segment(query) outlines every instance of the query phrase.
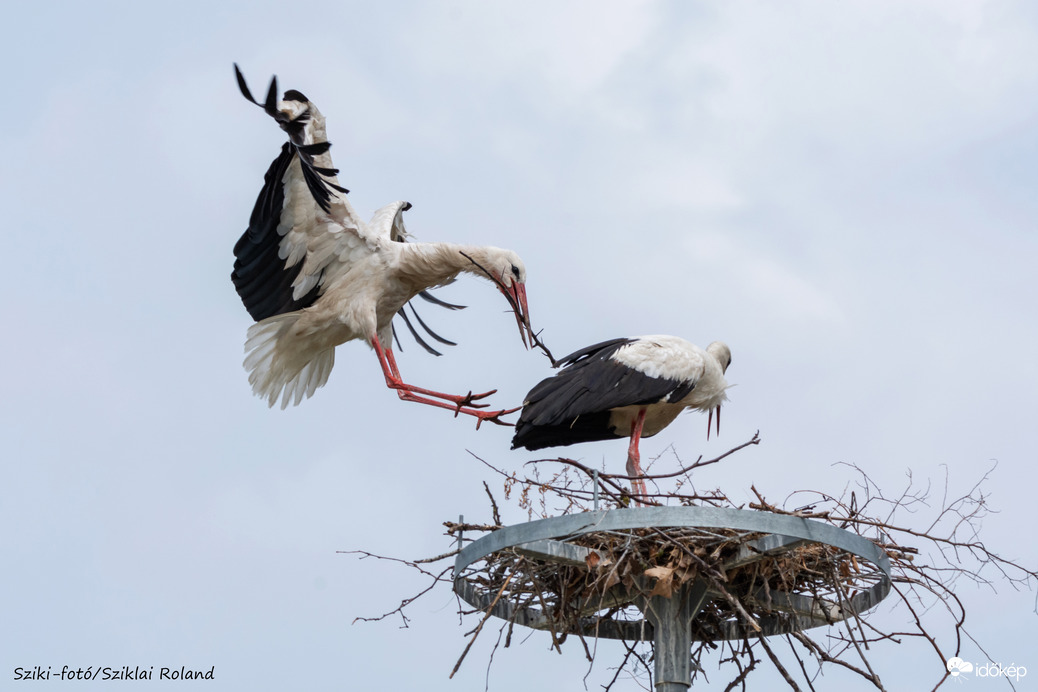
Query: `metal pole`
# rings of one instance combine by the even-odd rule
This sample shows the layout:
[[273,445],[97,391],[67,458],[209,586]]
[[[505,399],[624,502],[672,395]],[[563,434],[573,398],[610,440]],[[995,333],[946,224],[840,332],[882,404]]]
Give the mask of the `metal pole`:
[[655,687],[658,692],[684,692],[691,687],[691,623],[707,598],[707,581],[698,578],[690,584],[684,585],[669,598],[654,596],[644,600],[640,606],[647,621],[652,624],[654,631]]
[[594,511],[598,511],[599,507],[599,485],[598,480],[599,476],[599,472],[596,468],[593,471],[593,507]]

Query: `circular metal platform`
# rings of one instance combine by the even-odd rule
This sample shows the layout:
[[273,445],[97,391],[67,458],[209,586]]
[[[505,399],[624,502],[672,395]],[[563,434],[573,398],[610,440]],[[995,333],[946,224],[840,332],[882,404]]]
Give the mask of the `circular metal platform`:
[[[647,507],[585,512],[513,525],[491,532],[459,550],[454,566],[454,591],[468,604],[505,620],[536,629],[617,639],[655,641],[658,680],[687,687],[690,642],[786,633],[834,623],[861,614],[884,599],[890,590],[890,564],[886,553],[871,540],[821,521],[770,512],[708,507]],[[652,579],[613,584],[591,600],[575,603],[572,593],[537,592],[539,581],[524,580],[524,574],[569,570],[568,581],[591,574],[606,556],[600,545],[630,542],[646,536],[660,536],[710,555],[718,574],[735,576],[724,586],[745,608],[741,614],[711,581],[697,574],[666,597],[652,593]],[[772,575],[801,568],[818,572],[820,564],[830,576],[813,580],[790,580],[792,588],[782,589],[783,579],[770,578],[773,584],[739,576],[760,573],[765,566]],[[661,668],[661,651],[671,651],[679,669]],[[750,626],[745,615],[751,615],[759,631]],[[500,577],[510,570],[507,582]]]

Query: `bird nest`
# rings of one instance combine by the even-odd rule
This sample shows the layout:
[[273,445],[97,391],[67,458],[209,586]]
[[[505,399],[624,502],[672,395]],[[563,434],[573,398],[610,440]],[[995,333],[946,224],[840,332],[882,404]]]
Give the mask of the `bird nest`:
[[860,613],[878,603],[890,590],[890,564],[886,553],[871,541],[821,522],[755,511],[705,507],[648,507],[577,514],[508,527],[471,544],[459,553],[455,567],[455,591],[471,605],[511,622],[552,632],[557,638],[573,634],[630,640],[653,639],[653,625],[642,618],[653,598],[687,597],[694,588],[702,599],[693,623],[693,638],[700,641],[740,639],[748,635],[785,633],[836,622]]

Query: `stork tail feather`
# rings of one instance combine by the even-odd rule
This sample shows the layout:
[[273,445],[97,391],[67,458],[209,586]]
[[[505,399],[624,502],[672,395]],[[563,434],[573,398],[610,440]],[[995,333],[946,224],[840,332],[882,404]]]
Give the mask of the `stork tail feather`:
[[[285,409],[289,404],[298,405],[303,399],[312,396],[318,388],[326,383],[334,362],[334,347],[322,349],[316,352],[302,352],[297,345],[292,348],[285,348],[282,342],[300,315],[296,312],[274,316],[255,324],[249,329],[245,347],[246,357],[244,362],[254,394],[266,400],[270,408],[281,399],[281,409]],[[285,356],[288,352],[294,354],[291,359]]]

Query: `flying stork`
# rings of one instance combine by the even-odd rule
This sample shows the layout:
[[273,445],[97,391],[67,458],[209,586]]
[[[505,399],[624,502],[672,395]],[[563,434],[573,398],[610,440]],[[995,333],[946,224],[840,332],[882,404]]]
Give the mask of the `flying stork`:
[[[709,411],[707,434],[708,439],[715,409],[719,435],[721,403],[726,400],[724,375],[731,362],[731,352],[723,342],[713,342],[705,350],[676,336],[654,335],[605,341],[572,353],[558,362],[565,367],[557,374],[540,382],[526,396],[512,442],[512,449],[522,447],[530,450],[624,437],[630,437],[627,465],[628,476],[641,477],[639,439],[652,436],[665,428],[686,408]],[[640,495],[646,495],[644,479],[634,478],[632,488]]]
[[[450,395],[404,383],[393,352],[393,317],[416,295],[450,308],[457,308],[429,296],[425,290],[449,283],[464,272],[490,279],[505,296],[513,310],[525,346],[530,329],[525,286],[526,269],[515,252],[494,247],[435,243],[407,243],[402,214],[412,205],[401,200],[378,209],[368,223],[362,221],[352,207],[331,163],[324,118],[316,106],[297,90],[286,91],[279,102],[276,76],[272,78],[264,104],[254,99],[237,64],[233,66],[243,96],[266,111],[289,136],[267,173],[246,230],[236,244],[232,281],[248,312],[257,322],[248,329],[244,363],[254,393],[273,405],[280,399],[282,409],[301,402],[326,383],[333,365],[336,345],[362,338],[374,349],[388,386],[396,390],[400,398],[476,416],[477,426],[485,420],[500,423],[499,416],[511,411],[487,411],[484,404],[475,402],[494,393]],[[426,349],[434,352],[407,321],[412,333]],[[436,339],[451,344],[435,334],[415,315],[421,325]]]

